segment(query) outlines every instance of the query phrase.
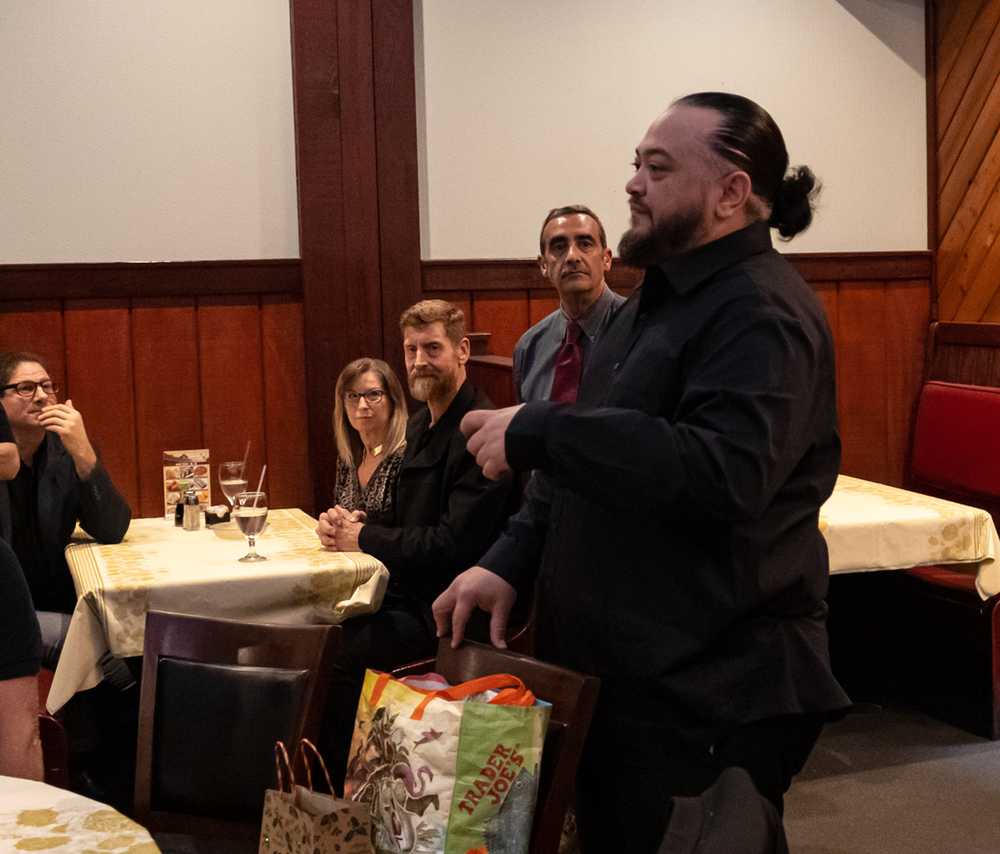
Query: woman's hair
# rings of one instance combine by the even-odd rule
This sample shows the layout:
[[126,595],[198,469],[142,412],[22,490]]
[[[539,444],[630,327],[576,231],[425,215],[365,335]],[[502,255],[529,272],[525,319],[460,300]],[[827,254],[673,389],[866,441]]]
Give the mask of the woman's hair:
[[402,387],[394,372],[386,362],[377,359],[361,358],[350,363],[342,370],[336,385],[336,396],[333,422],[338,454],[343,460],[356,468],[362,463],[364,446],[358,432],[350,425],[347,415],[345,397],[359,377],[370,372],[377,375],[390,407],[390,414],[382,452],[389,455],[404,443],[407,418],[407,410]]
[[45,366],[41,359],[37,356],[29,352],[5,352],[0,355],[0,386],[8,385],[12,376],[20,364],[25,363],[36,363],[40,365],[44,368]]
[[781,131],[770,115],[752,100],[733,94],[717,92],[705,92],[684,96],[675,104],[714,110],[720,114],[719,125],[711,141],[715,153],[750,176],[753,194],[768,206],[768,211],[756,210],[758,214],[787,241],[810,226],[816,198],[820,190],[820,183],[808,167],[800,166],[789,169],[789,159]]

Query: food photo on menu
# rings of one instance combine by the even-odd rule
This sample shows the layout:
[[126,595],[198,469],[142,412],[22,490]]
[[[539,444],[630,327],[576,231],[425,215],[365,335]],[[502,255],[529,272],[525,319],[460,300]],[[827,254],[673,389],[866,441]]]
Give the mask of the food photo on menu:
[[185,492],[193,489],[197,496],[199,505],[203,510],[211,506],[211,489],[210,454],[208,448],[207,449],[183,450],[164,451],[163,456],[164,486],[164,515],[172,518],[178,505],[183,502]]

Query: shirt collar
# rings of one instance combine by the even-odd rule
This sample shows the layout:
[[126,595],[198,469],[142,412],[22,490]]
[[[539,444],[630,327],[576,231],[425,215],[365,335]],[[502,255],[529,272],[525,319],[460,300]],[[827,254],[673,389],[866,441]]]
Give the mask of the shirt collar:
[[[607,314],[614,302],[614,294],[605,282],[598,298],[577,320],[584,334],[589,340],[593,340],[601,331]],[[571,319],[560,306],[562,318],[564,322],[563,332]]]
[[[686,295],[701,283],[721,271],[751,256],[772,249],[772,244],[769,225],[762,220],[676,256],[648,270],[645,281],[665,280],[679,295]],[[640,296],[640,303],[646,303],[656,295],[644,292]]]

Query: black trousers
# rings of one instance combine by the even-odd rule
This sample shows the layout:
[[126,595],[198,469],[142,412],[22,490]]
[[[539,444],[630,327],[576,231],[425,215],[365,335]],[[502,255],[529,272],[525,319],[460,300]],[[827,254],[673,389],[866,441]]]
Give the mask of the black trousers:
[[821,731],[825,715],[782,715],[738,726],[710,748],[697,747],[664,735],[655,746],[630,739],[630,733],[617,731],[625,722],[595,719],[596,728],[592,726],[578,776],[577,821],[581,854],[605,854],[611,850],[634,854],[655,854],[663,838],[669,817],[671,798],[699,795],[713,783],[726,767],[735,766],[746,768],[759,792],[775,806],[780,816],[783,811],[783,797],[796,773],[800,772]]

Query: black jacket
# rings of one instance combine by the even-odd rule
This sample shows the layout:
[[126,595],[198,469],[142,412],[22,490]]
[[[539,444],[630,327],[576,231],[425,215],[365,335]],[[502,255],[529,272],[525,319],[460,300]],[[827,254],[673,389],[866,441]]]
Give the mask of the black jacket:
[[430,412],[425,405],[408,419],[406,450],[396,489],[393,525],[365,524],[361,530],[358,543],[363,551],[383,561],[390,573],[388,596],[404,593],[417,602],[428,618],[431,604],[459,573],[472,566],[500,533],[510,509],[512,480],[508,475],[499,481],[488,480],[466,447],[466,440],[458,428],[463,416],[473,409],[494,409],[489,399],[466,381],[440,420],[430,427]]

